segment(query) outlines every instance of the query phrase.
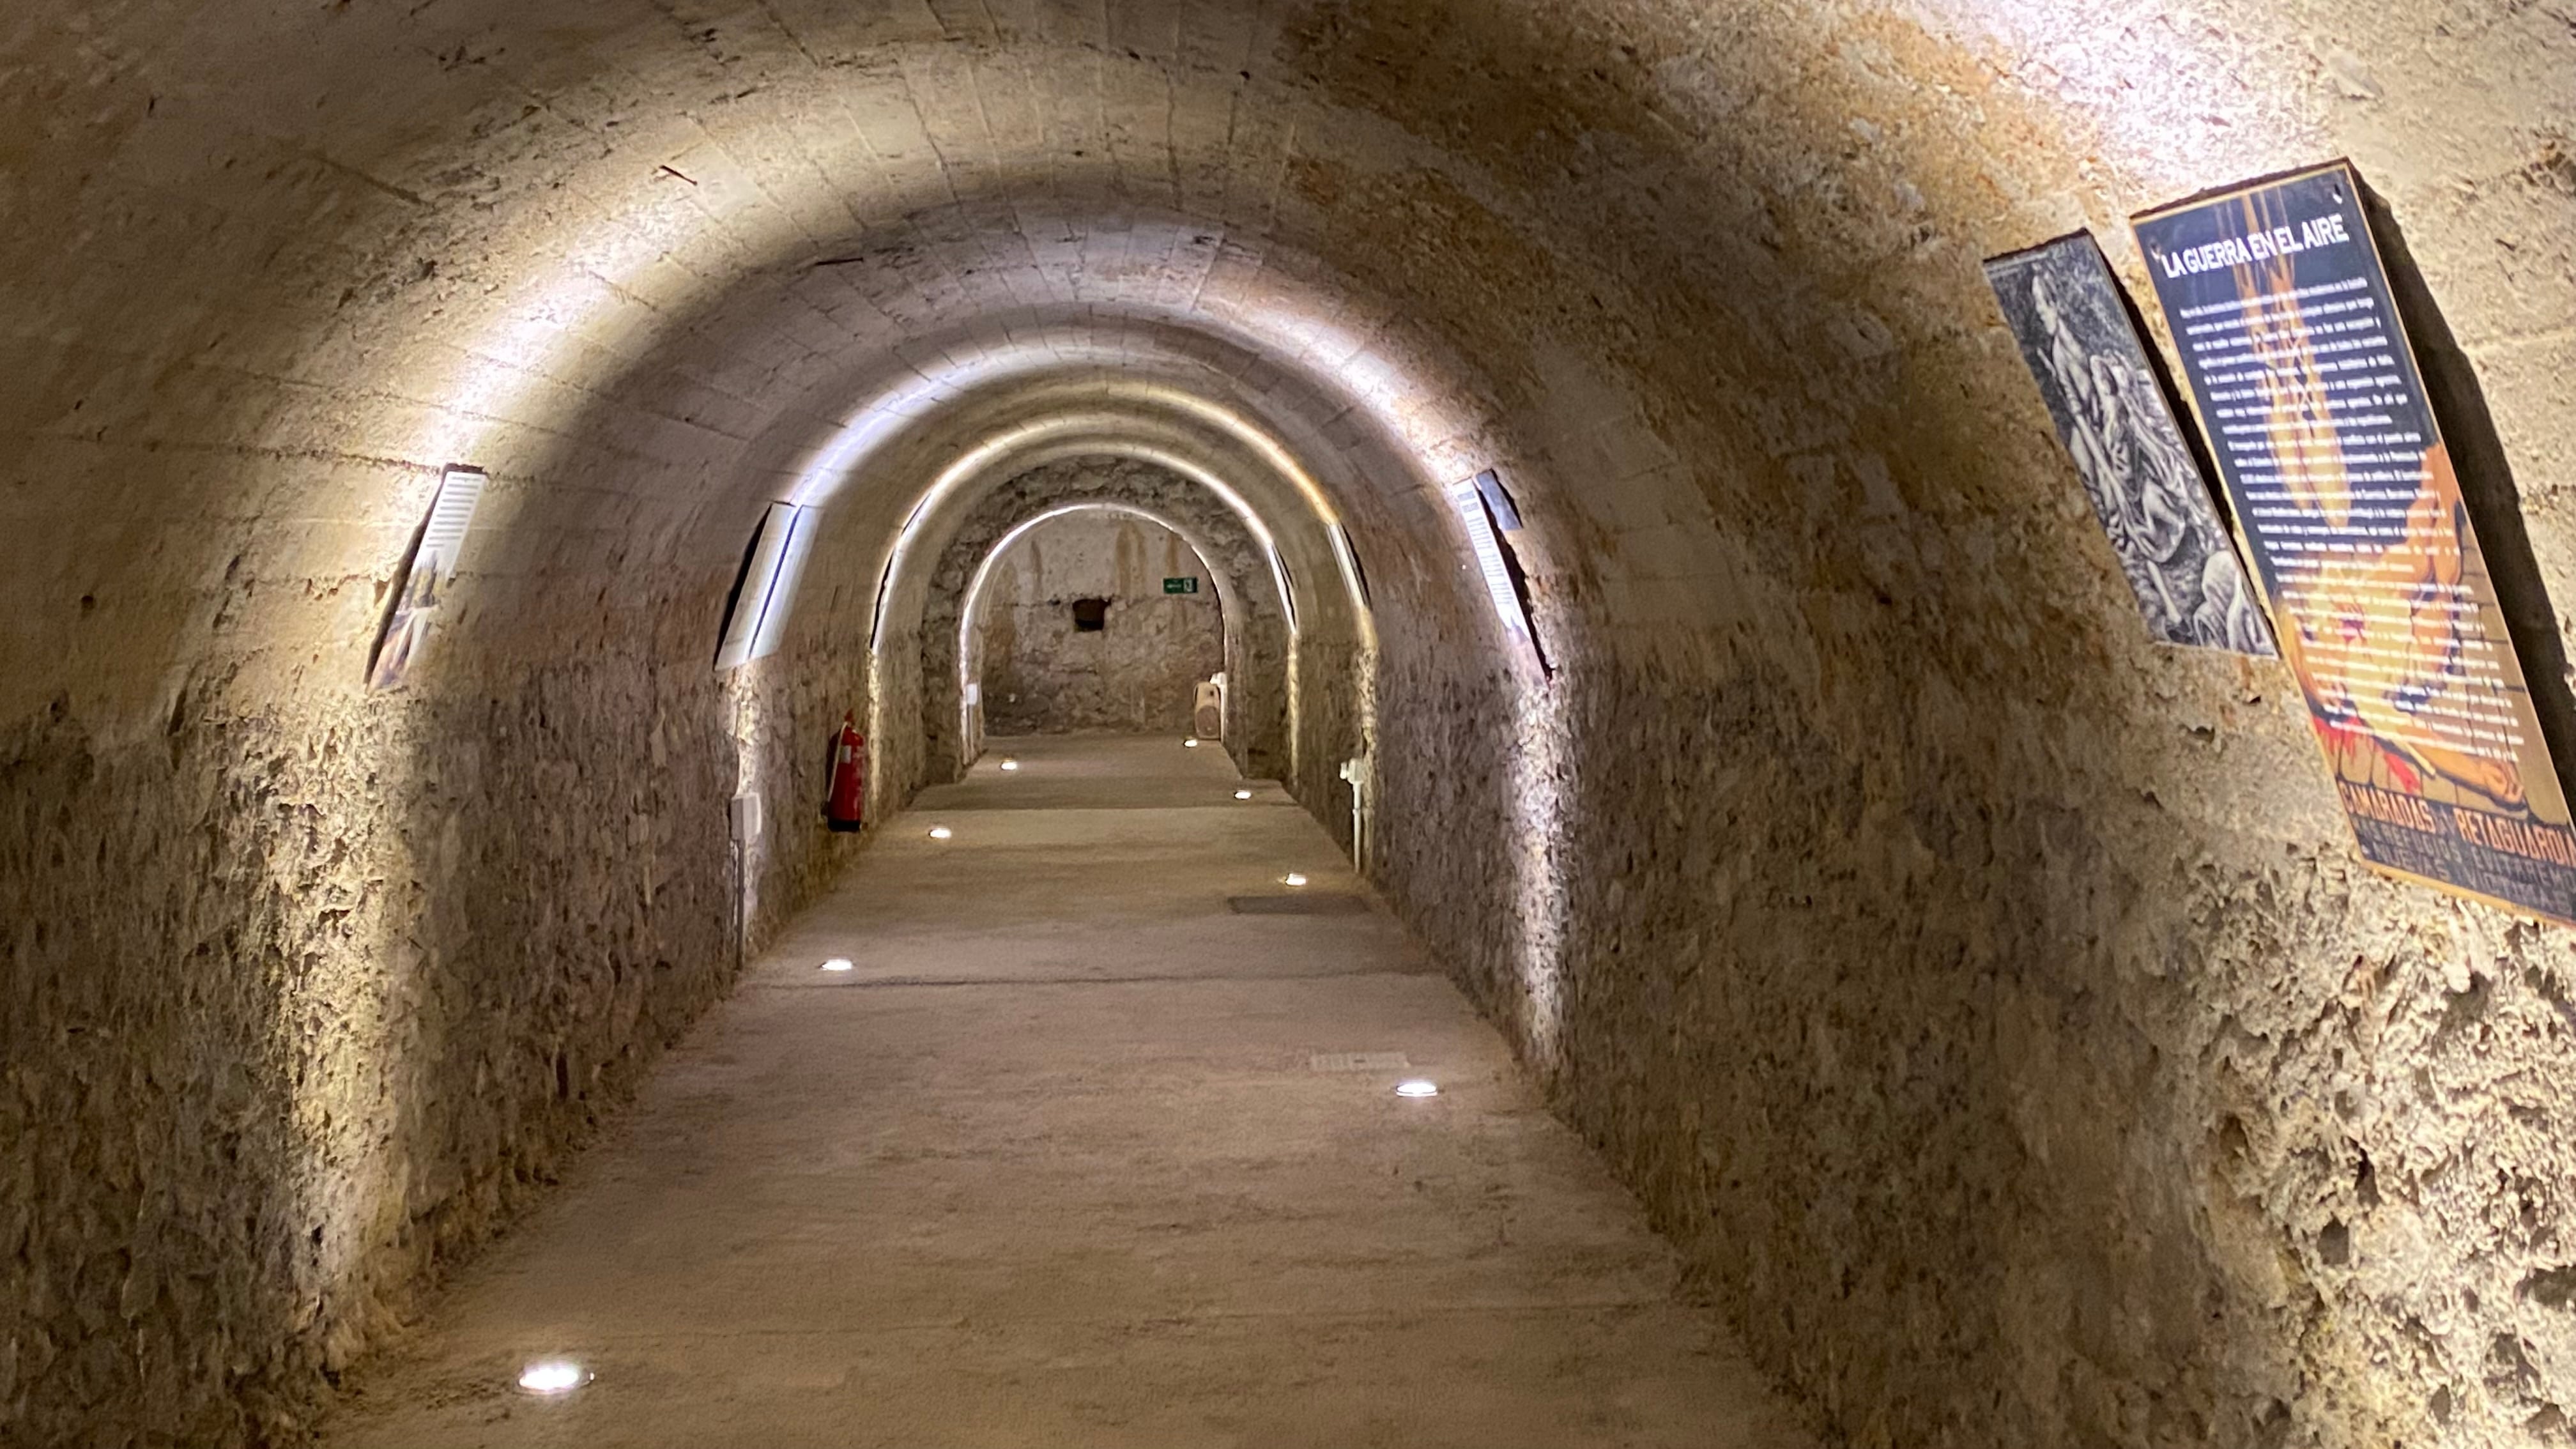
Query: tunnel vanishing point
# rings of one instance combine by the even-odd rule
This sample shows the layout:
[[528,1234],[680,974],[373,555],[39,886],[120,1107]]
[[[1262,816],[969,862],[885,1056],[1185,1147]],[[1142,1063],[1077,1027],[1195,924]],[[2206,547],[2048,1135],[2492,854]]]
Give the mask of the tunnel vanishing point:
[[[1203,1015],[1191,1050],[1255,1075],[1112,1131],[1067,1194],[1153,1180],[1170,1142],[1224,1120],[1165,1207],[1224,1199],[1229,1233],[1294,1218],[1238,1155],[1291,1107],[1316,1184],[1378,1149],[1363,1124],[1445,1144],[1489,1197],[1564,1175],[1665,1313],[1561,1386],[1592,1427],[1512,1439],[1498,1357],[1461,1356],[1426,1401],[1499,1429],[1479,1442],[1931,1446],[2576,1446],[2576,929],[2422,876],[2374,870],[2356,832],[2394,827],[2436,774],[2391,755],[2358,787],[2312,673],[2324,639],[2257,570],[2282,655],[2174,646],[2147,629],[2119,551],[1982,264],[2091,232],[2215,491],[2237,434],[2199,407],[2179,316],[2131,218],[2346,158],[2482,554],[2409,587],[2496,587],[2496,616],[2557,761],[2571,761],[2563,603],[2576,587],[2576,10],[2527,0],[23,0],[0,22],[0,1442],[11,1446],[304,1443],[405,1354],[462,1333],[478,1275],[688,1114],[671,1082],[726,1060],[808,1061],[750,1025],[820,931],[859,976],[901,939],[924,963],[779,1016],[833,1070],[857,1073],[847,1114],[746,1166],[753,1186],[835,1172],[986,1171],[996,1211],[1074,1138],[962,1127],[929,1094],[968,1058],[1110,1093],[1102,1067],[1176,1048],[1086,990],[1182,991],[1081,925],[1150,895],[1154,911],[1270,910],[1287,855],[1362,915],[1243,919],[1285,1003]],[[1028,687],[1097,629],[1010,552],[1077,524],[1127,530],[1117,565],[1175,592],[1162,699],[1227,672],[1222,742],[1031,747],[1008,789],[1062,789],[1064,809],[945,816],[942,856],[923,802],[983,808],[997,739],[1041,727]],[[1748,1366],[1782,1428],[1656,1438],[1597,1386],[1677,1336]],[[1365,1053],[1435,1055],[1429,1016],[1365,1016],[1382,990],[1455,992],[1500,1068],[1396,1104]],[[987,965],[964,930],[986,911],[1097,945],[1080,987],[957,986]],[[1135,1363],[1260,1314],[1194,1316],[1172,1273],[1099,1249]],[[1308,1443],[1213,1425],[943,1437],[935,1415],[907,1443]],[[876,1235],[815,1272],[867,1272],[939,1230],[921,1202],[869,1196],[850,1231]],[[1579,1214],[1513,1217],[1457,1259],[1522,1285]],[[890,1333],[831,1370],[853,1406],[816,1443],[899,1442],[866,1417]],[[1331,1417],[1362,1391],[1350,1357],[1307,1363],[1281,1412]],[[827,829],[835,738],[863,736],[865,830]],[[563,1410],[694,1394],[684,1368],[595,1382]],[[1423,1333],[1550,1334],[1477,1298],[1422,1315]],[[1064,1212],[1029,1271],[1091,1272],[1085,1218]],[[1428,1233],[1479,1210],[1437,1184],[1384,1200]],[[1438,1286],[1334,1259],[1380,1315]],[[948,1122],[901,1162],[831,1134]],[[2203,553],[2252,557],[2263,518],[2237,508]],[[1437,1414],[1337,1442],[1443,1443]],[[555,1405],[495,1398],[498,1444]],[[1018,1334],[1044,1316],[989,1304],[973,1320]]]

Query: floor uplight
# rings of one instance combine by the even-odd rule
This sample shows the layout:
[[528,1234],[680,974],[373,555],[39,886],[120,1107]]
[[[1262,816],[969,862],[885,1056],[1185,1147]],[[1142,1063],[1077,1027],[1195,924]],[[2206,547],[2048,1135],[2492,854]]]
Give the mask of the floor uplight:
[[1308,879],[1304,874],[1292,872],[1282,877],[1282,883],[1292,887],[1302,887],[1308,883]]
[[1253,799],[1253,792],[1248,789],[1238,789],[1234,794],[1234,798],[1240,801],[1247,801]]
[[1188,738],[1183,741],[1184,747],[1194,749],[1199,747],[1200,741],[1195,738]]
[[937,840],[947,840],[953,838],[953,832],[951,828],[944,826],[938,826],[932,828],[928,833],[930,838]]
[[822,963],[821,970],[832,973],[843,973],[852,971],[854,967],[853,961],[847,958],[831,958]]
[[530,1364],[524,1369],[517,1382],[521,1389],[534,1394],[551,1395],[566,1393],[587,1383],[592,1376],[578,1364],[563,1360],[549,1360]]
[[1006,772],[1015,772],[1021,767],[1017,759],[1004,759],[1000,765],[1000,769]]
[[1396,1095],[1408,1098],[1427,1098],[1437,1096],[1439,1089],[1435,1083],[1424,1079],[1411,1079],[1399,1083],[1395,1088]]

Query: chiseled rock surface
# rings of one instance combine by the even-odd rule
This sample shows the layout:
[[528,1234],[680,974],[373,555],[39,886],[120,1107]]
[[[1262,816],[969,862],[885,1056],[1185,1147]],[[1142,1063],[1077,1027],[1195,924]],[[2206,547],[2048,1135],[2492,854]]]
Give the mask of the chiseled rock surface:
[[546,1180],[673,1036],[722,990],[732,968],[723,842],[684,828],[693,814],[721,809],[732,771],[705,676],[659,675],[628,659],[492,684],[502,699],[350,705],[324,729],[189,698],[162,738],[104,750],[70,719],[14,740],[0,853],[0,918],[9,923],[0,1136],[7,1143],[0,1374],[12,1443],[232,1442],[290,1437],[319,1385],[407,1312],[444,1262],[490,1235]]

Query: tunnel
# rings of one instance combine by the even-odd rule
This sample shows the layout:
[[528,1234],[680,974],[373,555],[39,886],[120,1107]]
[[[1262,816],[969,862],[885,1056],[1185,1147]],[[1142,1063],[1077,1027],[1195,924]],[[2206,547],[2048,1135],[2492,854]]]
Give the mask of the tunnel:
[[[2576,584],[2576,16],[2563,3],[1915,0],[25,0],[0,27],[0,315],[7,337],[0,726],[0,1444],[373,1444],[2503,1446],[2576,1444],[2576,894],[2553,897],[2576,728],[2560,599]],[[2372,660],[2386,610],[2318,631],[2230,470],[2293,424],[2248,424],[2198,361],[2214,315],[2182,289],[2270,266],[2323,316],[2385,297],[2372,405],[2439,420],[2418,494],[2449,548],[2406,577],[2402,649],[2510,677],[2490,722],[2527,767],[2502,779],[2393,745],[2435,696],[2326,697],[2319,659]],[[2026,349],[2072,305],[1995,269],[2055,238],[2090,236],[2098,336],[2139,339],[2127,380]],[[2240,580],[2234,634],[2160,637],[2138,548],[2189,548],[2195,588]],[[2345,209],[2169,251],[2158,236],[2287,176]],[[2055,400],[2174,418],[2164,453],[2086,451]],[[2105,512],[2088,485],[2155,466],[2201,516]]]

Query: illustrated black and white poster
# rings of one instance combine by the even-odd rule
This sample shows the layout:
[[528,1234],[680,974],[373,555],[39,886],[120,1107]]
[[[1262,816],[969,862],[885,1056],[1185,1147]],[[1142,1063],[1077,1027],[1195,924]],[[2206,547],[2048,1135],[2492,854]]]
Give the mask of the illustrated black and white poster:
[[2154,638],[2168,644],[2214,648],[2267,657],[2274,653],[2270,627],[2213,499],[2211,487],[2187,441],[2106,259],[2089,233],[2080,233],[1986,262],[1989,280]]
[[2564,922],[2576,922],[2576,832],[2450,455],[2439,429],[2364,208],[2359,176],[2338,163],[2147,213],[2133,223],[2220,467],[2281,628],[2282,645],[2365,858],[2384,870]]

